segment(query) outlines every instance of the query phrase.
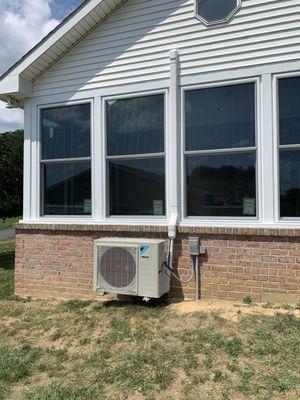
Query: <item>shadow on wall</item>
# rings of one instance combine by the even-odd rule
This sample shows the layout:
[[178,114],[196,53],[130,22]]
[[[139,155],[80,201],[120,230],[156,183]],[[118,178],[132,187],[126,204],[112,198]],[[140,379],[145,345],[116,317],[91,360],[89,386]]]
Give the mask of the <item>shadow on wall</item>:
[[[115,77],[118,73],[120,82],[117,86],[136,84],[140,82],[145,82],[145,78],[131,75],[130,79],[119,77],[123,73],[121,64],[113,65],[126,52],[133,49],[138,42],[178,10],[188,0],[174,0],[168,7],[155,3],[147,21],[143,20],[143,15],[130,18],[131,11],[135,4],[136,0],[128,0],[105,21],[100,26],[107,30],[103,38],[99,37],[102,29],[98,27],[66,54],[38,79],[34,83],[34,91],[38,95],[61,94],[71,100],[78,91],[88,89],[97,89],[97,83],[104,89],[108,88],[113,80],[118,83]],[[138,49],[133,50],[139,54],[134,56],[137,60],[126,72],[145,69],[144,61],[146,56],[147,62],[147,75],[151,76],[151,69],[153,68],[153,75],[159,75],[155,69],[158,65],[149,66],[149,62],[154,60],[152,48],[146,45],[140,53]],[[150,13],[151,0],[149,0],[144,10]],[[175,48],[177,44],[174,37],[174,43],[169,43],[169,49]],[[169,50],[165,51],[165,58],[169,61]],[[103,71],[109,75],[102,75]],[[93,80],[98,76],[97,82]],[[102,84],[107,80],[107,85]],[[129,16],[126,19],[126,12]],[[115,68],[117,72],[113,73]]]

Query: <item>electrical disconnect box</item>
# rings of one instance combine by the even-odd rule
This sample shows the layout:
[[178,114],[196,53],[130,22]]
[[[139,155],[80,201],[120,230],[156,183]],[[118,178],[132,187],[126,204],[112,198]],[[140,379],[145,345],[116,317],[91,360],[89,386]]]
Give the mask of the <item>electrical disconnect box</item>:
[[199,254],[199,238],[197,237],[189,237],[189,250],[190,256],[198,256]]
[[202,255],[206,254],[206,250],[204,246],[200,244],[200,242],[199,237],[189,237],[189,252],[190,256],[195,256]]

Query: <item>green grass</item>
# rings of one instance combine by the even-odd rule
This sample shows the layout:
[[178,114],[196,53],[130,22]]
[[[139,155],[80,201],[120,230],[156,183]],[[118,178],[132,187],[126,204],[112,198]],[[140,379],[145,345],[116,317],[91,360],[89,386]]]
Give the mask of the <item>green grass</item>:
[[14,224],[18,223],[21,218],[22,217],[17,217],[15,218],[8,218],[4,221],[0,219],[0,230],[10,229],[12,228]]
[[[299,311],[288,309],[278,312],[261,308],[256,312],[256,306],[251,307],[252,314],[237,311],[234,320],[222,317],[222,312],[202,312],[179,315],[174,307],[163,303],[155,305],[117,303],[113,301],[106,303],[76,300],[61,302],[36,300],[26,301],[11,296],[12,283],[7,287],[0,278],[0,290],[5,293],[0,300],[0,400],[94,400],[98,399],[125,400],[294,400],[300,399],[300,326]],[[0,273],[10,279],[12,270],[13,241],[0,242]]]

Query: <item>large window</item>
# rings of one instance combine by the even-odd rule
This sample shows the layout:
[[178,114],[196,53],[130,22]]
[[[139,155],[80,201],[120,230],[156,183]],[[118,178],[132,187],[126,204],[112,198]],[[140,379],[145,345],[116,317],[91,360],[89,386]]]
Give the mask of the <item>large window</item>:
[[165,160],[164,137],[165,127],[164,94],[115,100],[107,100],[106,105],[107,162],[109,193],[109,215],[139,215],[160,216],[165,215]]
[[53,108],[43,109],[41,113],[42,129],[41,175],[42,179],[42,215],[91,215],[91,147],[90,138],[91,134],[90,121],[90,104],[82,104]]
[[199,89],[185,92],[185,156],[186,178],[186,216],[213,217],[253,217],[257,216],[256,195],[256,150],[255,83]]
[[280,217],[300,217],[300,77],[279,79],[279,151],[280,173]]

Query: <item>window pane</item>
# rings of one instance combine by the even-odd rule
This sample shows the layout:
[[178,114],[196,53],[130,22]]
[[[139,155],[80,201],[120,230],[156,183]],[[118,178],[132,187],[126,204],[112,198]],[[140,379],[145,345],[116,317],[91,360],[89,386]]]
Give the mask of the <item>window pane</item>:
[[300,144],[300,77],[296,78],[291,78],[283,79],[279,80],[279,107],[280,129],[280,145],[293,144]]
[[113,100],[107,102],[107,155],[145,154],[150,153],[164,152],[164,95],[157,95],[127,99]]
[[78,163],[63,163],[47,164],[43,166],[44,172],[44,215],[91,215],[91,169],[90,162],[80,162]]
[[242,153],[238,154],[232,154],[205,156],[188,156],[186,161],[187,175],[187,216],[229,216],[233,217],[242,216],[256,216],[256,176],[255,169],[256,157],[255,153]]
[[110,215],[165,215],[165,186],[164,159],[145,159],[109,162],[110,201]]
[[90,146],[90,104],[83,104],[78,105],[46,109],[42,111],[42,158],[45,159],[73,158],[82,157],[89,157],[91,153]]
[[224,87],[211,88],[196,90],[186,92],[185,97],[186,133],[186,150],[190,151],[195,150],[199,150],[229,148],[255,146],[255,84],[250,84],[236,85]]
[[198,13],[202,18],[208,22],[220,21],[228,18],[231,13],[237,6],[237,0],[198,0]]
[[281,217],[300,217],[300,151],[280,151],[280,196],[281,202],[280,206],[281,212]]

